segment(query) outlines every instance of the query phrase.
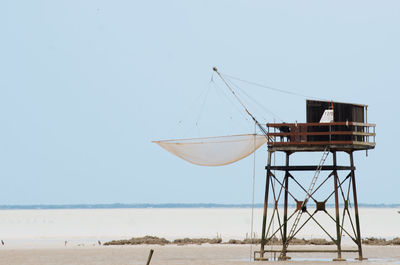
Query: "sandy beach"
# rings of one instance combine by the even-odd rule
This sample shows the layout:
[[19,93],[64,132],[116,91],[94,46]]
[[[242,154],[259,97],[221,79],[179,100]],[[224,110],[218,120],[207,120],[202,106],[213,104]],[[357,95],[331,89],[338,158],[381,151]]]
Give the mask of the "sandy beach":
[[[210,245],[162,246],[148,245],[146,246],[102,246],[94,247],[88,246],[84,247],[48,248],[26,249],[0,249],[0,264],[5,265],[111,265],[146,264],[148,254],[150,249],[154,249],[154,254],[150,264],[156,265],[161,264],[175,265],[188,264],[208,265],[245,264],[266,264],[267,262],[249,262],[250,245]],[[400,264],[400,246],[364,246],[364,253],[368,260],[361,262],[354,260],[355,254],[343,256],[349,260],[338,264]],[[280,262],[276,264],[329,264],[335,254],[313,254],[311,259],[309,254],[291,254],[292,261]],[[297,246],[297,248],[310,248],[310,246]],[[254,246],[253,249],[258,249],[260,246]]]
[[[169,245],[103,246],[98,244],[98,239],[103,243],[107,241],[149,235],[164,237],[169,240],[186,237],[215,237],[218,233],[226,243],[228,239],[244,239],[250,228],[250,209],[237,208],[239,209],[137,209],[67,210],[0,210],[0,239],[5,241],[5,245],[0,245],[0,265],[80,265],[94,265],[145,264],[150,248],[155,250],[151,264],[216,264],[250,264],[250,245],[207,244],[178,246],[173,244]],[[400,236],[399,215],[395,208],[360,208],[363,238],[371,236],[388,239]],[[400,246],[371,246],[363,245],[364,255],[368,260],[363,263],[372,264],[400,264]],[[334,258],[335,254],[311,254],[291,253],[292,261],[278,264],[326,264]],[[313,238],[324,237],[323,233],[312,226],[303,232],[300,237]],[[256,208],[254,230],[259,237],[262,210]],[[353,264],[358,262],[353,259],[358,256],[354,253],[343,255],[350,260],[340,264]],[[297,246],[290,246],[296,248],[334,248],[334,246]],[[345,236],[343,243],[346,248],[356,248]],[[252,246],[253,251],[259,250],[259,246]],[[330,220],[321,219],[323,223]]]

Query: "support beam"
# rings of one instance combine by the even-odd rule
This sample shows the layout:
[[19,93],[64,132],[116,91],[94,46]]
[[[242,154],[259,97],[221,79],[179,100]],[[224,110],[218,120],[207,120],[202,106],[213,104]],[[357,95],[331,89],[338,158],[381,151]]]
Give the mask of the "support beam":
[[[323,170],[331,172],[325,172],[326,177],[322,181],[311,193],[312,198],[316,204],[316,209],[312,215],[305,207],[304,211],[309,214],[309,218],[297,228],[293,236],[296,236],[309,221],[314,223],[325,232],[335,245],[330,249],[305,250],[304,252],[338,253],[333,257],[335,261],[344,260],[342,256],[344,252],[354,252],[358,253],[358,259],[363,259],[357,197],[355,181],[355,169],[352,152],[346,152],[350,157],[350,165],[342,166],[337,166],[337,154],[342,150],[331,150],[333,160],[331,165],[323,166]],[[288,227],[289,223],[298,210],[289,208],[292,198],[299,206],[301,202],[293,195],[298,195],[294,192],[298,184],[303,193],[308,191],[301,185],[308,180],[301,174],[302,178],[297,178],[293,171],[311,172],[316,170],[317,166],[306,165],[290,166],[290,157],[293,152],[285,152],[286,160],[284,166],[271,166],[271,160],[275,150],[268,149],[267,171],[265,189],[264,210],[262,226],[261,246],[260,251],[254,251],[254,260],[271,260],[271,256],[275,253],[280,253],[279,258],[276,255],[273,259],[288,260],[291,252],[303,252],[302,250],[294,249],[288,247],[290,241],[289,234],[290,227]],[[322,226],[314,216],[317,212],[320,214],[326,214],[335,225],[336,233],[327,230],[328,226]],[[344,233],[358,246],[354,250],[342,249],[341,240]],[[275,248],[270,249],[267,244],[280,232],[281,246],[280,250]],[[335,207],[335,215],[328,212],[325,206],[329,199],[334,199]],[[350,201],[354,201],[355,218],[353,219],[349,209]],[[315,193],[322,187],[329,188],[327,198],[322,193]],[[277,217],[279,227],[271,230],[271,226]],[[283,215],[279,216],[278,204],[283,203]],[[341,202],[345,204],[343,213],[338,209]],[[345,174],[339,178],[338,170],[346,170]],[[352,226],[350,230],[344,228],[344,223],[348,223]],[[268,210],[268,203],[273,204],[272,212]],[[274,169],[284,171],[279,174],[275,175]],[[290,178],[296,185],[289,185]],[[348,186],[346,190],[344,188],[344,183]]]
[[[271,175],[270,169],[267,170],[266,183],[265,191],[264,206],[263,218],[262,229],[261,248],[260,254],[262,259],[264,258],[264,254],[266,234],[266,229],[267,213],[268,205],[269,187]],[[268,158],[267,165],[268,169],[271,164],[272,151],[271,153],[271,151],[268,151]]]
[[336,152],[334,151],[332,152],[333,156],[333,165],[334,169],[333,171],[334,179],[334,183],[335,203],[335,207],[336,221],[335,219],[336,227],[336,237],[337,253],[338,255],[336,259],[333,260],[338,261],[343,261],[342,257],[341,248],[341,235],[340,231],[339,204],[338,182],[338,176],[336,168],[337,162]]
[[[328,249],[294,249],[290,250],[287,250],[288,253],[292,252],[301,253],[308,253],[312,252],[319,253],[336,253],[337,251],[338,250]],[[358,252],[358,250],[354,249],[345,249],[341,251],[344,252],[349,253],[354,252]],[[277,249],[273,249],[271,250],[270,249],[265,251],[265,252],[269,252],[278,253],[281,251]],[[255,253],[260,253],[256,251],[255,251]]]
[[[363,260],[362,247],[361,237],[360,226],[359,218],[358,205],[357,195],[356,188],[355,173],[353,169],[351,172],[352,185],[353,191],[354,208],[355,212],[355,215],[356,231],[357,233],[356,237],[359,253],[359,260]],[[350,161],[350,166],[353,167],[354,163],[353,156],[353,152],[351,152],[349,153]]]
[[[286,170],[285,177],[285,182],[284,201],[284,207],[283,234],[282,242],[283,248],[280,257],[280,259],[285,260],[287,259],[286,255],[287,237],[287,224],[288,220],[287,216],[288,212],[288,197],[289,191],[288,193],[289,186],[289,182],[288,184],[290,174],[288,170]],[[290,153],[286,152],[286,167],[290,166],[289,165],[289,161]]]
[[[287,171],[316,171],[318,167],[318,165],[295,165],[293,166],[266,166],[266,170],[269,167],[270,170]],[[357,169],[353,166],[349,167],[350,166],[336,166],[336,170],[348,170],[348,171]],[[332,171],[334,170],[334,166],[327,165],[321,167],[321,171]]]

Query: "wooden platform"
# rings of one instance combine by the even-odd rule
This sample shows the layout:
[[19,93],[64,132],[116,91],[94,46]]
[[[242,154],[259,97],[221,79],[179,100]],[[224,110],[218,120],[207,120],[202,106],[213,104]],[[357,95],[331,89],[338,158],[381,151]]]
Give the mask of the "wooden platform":
[[331,150],[348,152],[360,150],[367,150],[375,148],[375,124],[351,122],[334,122],[330,123],[267,123],[268,143],[269,150],[274,151],[297,152],[324,151],[327,147]]

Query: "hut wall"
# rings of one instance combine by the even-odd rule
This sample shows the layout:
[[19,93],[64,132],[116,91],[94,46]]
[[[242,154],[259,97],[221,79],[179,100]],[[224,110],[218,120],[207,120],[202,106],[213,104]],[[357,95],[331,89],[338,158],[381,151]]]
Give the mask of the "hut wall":
[[[332,104],[333,102],[334,114],[334,122],[347,122],[345,121],[354,122],[364,122],[364,106],[362,105],[353,104],[336,102],[322,101],[310,100],[306,100],[306,109],[307,123],[318,123],[326,109],[331,109]],[[335,136],[335,139],[330,139],[329,136],[309,136],[307,140],[310,141],[318,141],[341,140],[352,140],[363,141],[362,136],[348,136],[343,135],[339,136]],[[334,128],[324,127],[309,127],[309,132],[317,132],[333,130],[338,131],[347,131],[356,130],[356,128],[351,128],[354,126],[335,126]]]

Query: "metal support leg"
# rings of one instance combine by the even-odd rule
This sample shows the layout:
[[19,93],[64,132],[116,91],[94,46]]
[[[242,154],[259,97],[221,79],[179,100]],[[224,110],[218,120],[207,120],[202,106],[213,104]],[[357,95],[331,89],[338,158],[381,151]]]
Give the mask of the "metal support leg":
[[356,188],[355,174],[354,169],[353,152],[351,152],[349,153],[350,159],[350,164],[353,169],[351,170],[351,174],[353,193],[354,207],[355,213],[356,233],[357,231],[356,239],[358,247],[359,256],[359,260],[363,260],[362,247],[361,235],[360,228],[359,216],[358,207],[357,195]]
[[262,230],[261,246],[260,253],[260,259],[262,260],[264,259],[264,255],[266,234],[266,223],[267,217],[268,201],[269,191],[270,177],[271,179],[270,173],[270,169],[272,153],[271,151],[268,151],[267,173],[266,180],[265,193],[263,217]]
[[337,163],[336,151],[332,151],[333,157],[333,169],[334,183],[335,203],[336,224],[336,238],[337,252],[338,256],[337,257],[334,261],[343,261],[342,257],[341,248],[341,238],[340,227],[339,206],[339,201],[338,184]]
[[[290,175],[288,170],[286,170],[285,175],[285,182],[284,201],[284,207],[283,234],[282,242],[283,246],[282,252],[280,256],[280,259],[285,260],[287,259],[286,254],[287,248],[286,250],[287,242],[287,234],[288,208],[288,185],[289,175]],[[290,166],[289,165],[289,159],[290,153],[287,152],[286,155],[286,167]]]

